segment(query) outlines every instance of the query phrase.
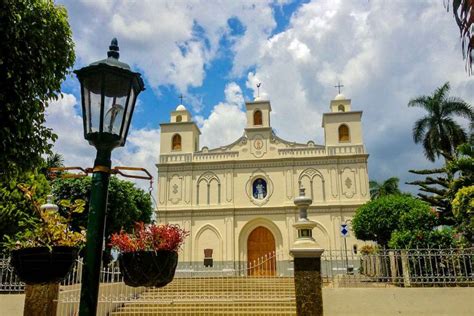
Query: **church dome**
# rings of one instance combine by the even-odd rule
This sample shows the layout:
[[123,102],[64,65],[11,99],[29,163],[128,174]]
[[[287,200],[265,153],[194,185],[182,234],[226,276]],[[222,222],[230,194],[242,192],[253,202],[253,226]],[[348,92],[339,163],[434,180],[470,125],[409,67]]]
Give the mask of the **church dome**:
[[183,105],[181,104],[177,106],[176,111],[185,111],[186,109],[187,108]]
[[333,99],[336,100],[345,100],[346,98],[344,94],[340,93]]

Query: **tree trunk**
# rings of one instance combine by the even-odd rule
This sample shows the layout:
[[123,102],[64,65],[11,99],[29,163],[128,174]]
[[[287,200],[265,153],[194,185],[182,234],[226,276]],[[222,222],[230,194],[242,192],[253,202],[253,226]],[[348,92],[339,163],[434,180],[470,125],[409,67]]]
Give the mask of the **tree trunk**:
[[53,284],[31,285],[26,285],[25,290],[25,295],[24,316],[55,316],[56,314],[58,294],[59,292],[59,283],[51,283]]

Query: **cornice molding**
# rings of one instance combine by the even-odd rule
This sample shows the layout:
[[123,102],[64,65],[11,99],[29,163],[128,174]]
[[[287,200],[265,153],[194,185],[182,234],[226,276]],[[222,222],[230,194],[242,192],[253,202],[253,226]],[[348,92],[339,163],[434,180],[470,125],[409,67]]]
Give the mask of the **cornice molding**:
[[157,168],[162,171],[169,172],[175,171],[212,170],[239,169],[255,168],[288,167],[292,167],[318,165],[333,165],[350,164],[367,163],[368,154],[358,154],[360,155],[338,157],[336,156],[312,157],[303,157],[281,158],[269,160],[258,160],[226,161],[220,161],[196,163],[164,164],[156,164]]

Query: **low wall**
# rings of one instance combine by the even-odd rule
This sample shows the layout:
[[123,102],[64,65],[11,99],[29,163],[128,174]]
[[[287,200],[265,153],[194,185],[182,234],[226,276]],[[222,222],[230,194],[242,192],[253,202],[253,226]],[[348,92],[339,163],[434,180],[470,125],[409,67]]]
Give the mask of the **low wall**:
[[[382,288],[378,289],[370,288],[323,288],[324,316],[348,315],[352,316],[399,315],[427,316],[450,315],[455,316],[472,315],[474,310],[474,288]],[[0,316],[19,316],[23,315],[24,294],[5,294],[0,296]],[[116,306],[106,304],[108,308],[99,307],[105,314]],[[67,308],[62,310],[58,315],[65,315]]]
[[24,294],[0,294],[0,315],[5,316],[19,316],[23,315],[24,304],[25,296]]
[[324,316],[341,315],[361,316],[376,315],[408,315],[419,316],[428,315],[432,316],[437,315],[451,315],[455,316],[470,315],[474,315],[474,288],[443,288],[383,288],[379,289],[369,288],[323,288]]

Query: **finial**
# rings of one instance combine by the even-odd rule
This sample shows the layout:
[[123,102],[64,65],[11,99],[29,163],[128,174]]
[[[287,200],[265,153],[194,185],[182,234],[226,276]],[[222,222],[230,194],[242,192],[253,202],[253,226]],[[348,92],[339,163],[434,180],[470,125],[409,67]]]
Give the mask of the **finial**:
[[180,94],[179,98],[180,100],[180,104],[183,104],[183,100],[184,98],[183,94]]
[[257,98],[259,98],[259,90],[262,83],[261,82],[256,84],[257,90]]
[[52,195],[47,195],[47,203],[49,204],[53,204],[53,200],[54,196]]
[[305,196],[305,188],[301,186],[299,189],[299,196]]
[[119,49],[118,42],[116,38],[113,38],[109,47],[109,52],[108,50],[107,56],[112,58],[119,59]]
[[338,94],[342,93],[341,92],[341,88],[345,86],[343,85],[341,85],[340,81],[338,81],[338,85],[337,85],[333,87],[338,88]]

